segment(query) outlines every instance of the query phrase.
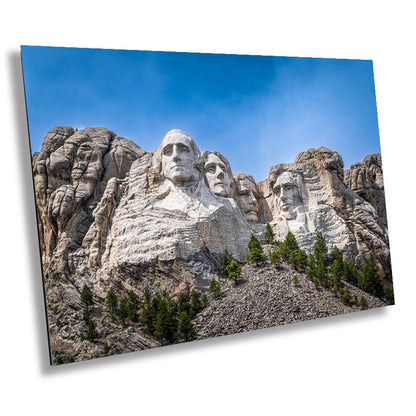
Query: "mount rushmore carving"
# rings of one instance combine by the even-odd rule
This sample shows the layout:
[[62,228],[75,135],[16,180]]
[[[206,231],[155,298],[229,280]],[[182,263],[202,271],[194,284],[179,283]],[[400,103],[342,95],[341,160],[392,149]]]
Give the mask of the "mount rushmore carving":
[[[47,287],[62,301],[77,303],[68,293],[72,290],[79,290],[85,281],[94,286],[97,296],[101,296],[116,277],[127,287],[144,276],[143,270],[151,270],[155,277],[159,266],[170,264],[168,283],[169,290],[180,290],[184,283],[205,291],[211,279],[217,276],[224,253],[241,263],[245,262],[248,242],[253,233],[262,241],[266,223],[270,223],[277,239],[283,240],[289,230],[295,235],[300,247],[311,252],[317,231],[322,233],[329,248],[335,244],[344,253],[345,259],[361,267],[373,252],[385,284],[391,286],[391,273],[380,155],[371,155],[345,173],[341,156],[325,148],[311,149],[298,155],[294,162],[271,166],[268,178],[257,184],[250,174],[233,173],[228,160],[217,151],[200,151],[194,140],[182,130],[170,130],[154,152],[147,153],[134,143],[103,128],[87,128],[78,132],[69,127],[56,127],[47,134],[40,152],[33,155],[33,172],[42,258]],[[48,278],[58,274],[68,279],[64,289]]]

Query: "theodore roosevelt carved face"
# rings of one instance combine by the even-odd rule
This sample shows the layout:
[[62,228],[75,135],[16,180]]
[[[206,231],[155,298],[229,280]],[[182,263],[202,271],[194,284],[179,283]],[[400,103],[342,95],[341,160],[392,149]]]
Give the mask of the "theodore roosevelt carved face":
[[199,150],[192,138],[185,133],[179,130],[171,130],[165,137],[161,144],[161,152],[162,172],[164,177],[175,183],[195,182],[199,179],[200,171],[197,166],[198,161],[200,154]]
[[231,169],[228,163],[224,157],[217,152],[203,152],[203,157],[205,161],[204,169],[206,178],[209,186],[213,193],[218,196],[225,197],[230,197],[231,191],[232,176]]

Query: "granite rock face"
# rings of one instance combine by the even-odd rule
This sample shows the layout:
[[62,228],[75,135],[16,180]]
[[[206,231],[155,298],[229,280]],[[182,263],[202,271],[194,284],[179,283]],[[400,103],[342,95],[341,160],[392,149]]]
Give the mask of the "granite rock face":
[[387,220],[384,187],[381,154],[373,154],[365,157],[362,163],[358,163],[351,166],[349,170],[345,171],[345,184],[364,199],[370,203],[375,209],[380,222],[383,226],[387,226]]
[[33,175],[43,264],[47,269],[49,265],[57,272],[68,272],[67,255],[81,246],[83,240],[93,221],[92,212],[101,199],[109,179],[114,178],[124,178],[129,171],[132,162],[145,153],[141,148],[131,141],[117,136],[109,130],[104,128],[87,128],[76,132],[70,127],[57,127],[49,131],[45,138],[41,151],[33,155]]
[[[268,179],[260,184],[266,203],[267,210],[265,214],[266,220],[270,222],[278,239],[283,240],[290,230],[298,240],[300,247],[310,253],[317,231],[321,232],[329,248],[336,245],[344,254],[345,259],[361,268],[372,252],[378,262],[380,274],[387,285],[391,280],[390,256],[387,227],[372,204],[348,187],[344,182],[343,161],[339,154],[322,147],[318,149],[311,149],[298,155],[293,163],[276,165],[271,168]],[[373,179],[372,185],[379,187]],[[378,181],[383,181],[379,174]],[[349,181],[351,171],[347,176]]]
[[[270,223],[277,239],[283,241],[289,231],[293,232],[301,248],[311,253],[318,230],[322,233],[328,247],[335,245],[343,252],[344,259],[362,268],[371,253],[375,255],[380,274],[388,287],[392,286],[387,227],[385,212],[383,176],[380,155],[371,155],[344,172],[342,156],[325,148],[311,149],[298,155],[294,162],[272,166],[268,178],[257,184],[252,176],[244,173],[234,174],[227,159],[217,151],[201,152],[193,139],[181,130],[172,130],[164,137],[158,149],[148,154],[137,145],[104,128],[87,128],[78,132],[70,127],[56,127],[46,135],[41,151],[33,155],[33,172],[52,351],[81,360],[100,356],[100,351],[88,343],[83,335],[81,290],[87,284],[94,292],[94,320],[102,322],[99,345],[112,341],[117,344],[113,352],[125,352],[161,345],[143,333],[138,322],[129,327],[134,336],[117,327],[103,312],[107,292],[112,286],[121,297],[131,290],[143,301],[146,286],[153,292],[168,292],[173,295],[192,289],[207,293],[212,278],[219,279],[221,272],[221,257],[225,253],[242,265],[246,262],[249,240],[253,233],[265,245],[264,231],[266,223]],[[328,311],[322,310],[309,318],[346,312],[336,301]],[[263,293],[259,287],[261,279],[256,275],[256,288]],[[199,328],[208,328],[200,319]],[[240,293],[244,300],[249,295]]]

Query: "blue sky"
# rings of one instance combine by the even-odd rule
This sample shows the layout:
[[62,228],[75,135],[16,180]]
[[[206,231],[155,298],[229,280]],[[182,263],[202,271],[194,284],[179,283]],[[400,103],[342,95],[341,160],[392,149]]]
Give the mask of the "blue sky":
[[367,154],[380,152],[376,104],[372,61],[353,60],[210,54],[44,47],[22,46],[22,58],[32,153],[39,151],[45,135],[52,127],[66,125],[81,129],[87,127],[106,127],[118,135],[134,141],[146,151],[156,150],[167,131],[176,128],[183,130],[193,137],[201,150],[218,150],[229,160],[234,173],[249,173],[259,182],[267,177],[271,165],[293,161],[297,154],[310,148],[324,146],[341,154],[346,170],[352,163],[361,162]]

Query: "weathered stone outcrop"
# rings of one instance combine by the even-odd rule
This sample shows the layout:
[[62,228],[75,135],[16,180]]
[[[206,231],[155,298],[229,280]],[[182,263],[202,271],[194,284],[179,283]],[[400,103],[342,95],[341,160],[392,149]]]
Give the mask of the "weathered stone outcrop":
[[387,227],[387,220],[385,198],[381,154],[373,154],[365,157],[362,163],[358,163],[351,166],[349,170],[345,171],[345,177],[344,181],[346,185],[368,202],[375,208],[379,221],[383,226]]
[[109,130],[104,128],[87,128],[76,132],[72,127],[56,127],[49,131],[45,138],[41,151],[33,155],[33,175],[43,264],[46,269],[50,266],[56,272],[68,272],[67,258],[69,253],[80,247],[83,239],[92,224],[93,219],[92,212],[101,199],[109,178],[124,178],[129,171],[132,162],[145,153],[141,148],[131,141],[117,136]]
[[[110,319],[105,304],[106,295],[112,286],[120,297],[132,290],[142,302],[144,289],[174,295],[193,289],[207,293],[211,278],[220,279],[221,259],[225,252],[243,266],[246,261],[249,240],[253,233],[265,244],[264,231],[267,221],[272,225],[276,239],[283,241],[289,231],[293,232],[301,248],[311,253],[318,230],[322,233],[328,247],[335,245],[343,251],[344,259],[361,267],[373,252],[385,284],[392,287],[381,158],[372,154],[345,172],[341,155],[326,148],[313,149],[300,153],[293,162],[271,166],[269,177],[258,184],[249,174],[233,174],[228,160],[218,152],[201,152],[192,138],[180,130],[169,131],[156,151],[147,153],[135,144],[104,128],[89,128],[75,132],[71,127],[58,127],[48,132],[40,152],[33,155],[33,171],[52,353],[81,360],[100,356],[104,342],[111,342],[114,354],[161,345],[143,332],[139,322],[129,322],[128,329]],[[201,337],[228,333],[348,312],[355,308],[342,305],[333,295],[314,290],[310,281],[301,283],[302,289],[290,286],[290,272],[283,267],[281,273],[247,264],[242,271],[248,283],[235,290],[228,284],[229,299],[215,310],[208,309],[199,316],[197,322]],[[82,320],[81,292],[85,284],[94,292],[94,306],[91,311],[94,321],[101,324],[95,346],[85,340],[86,324]],[[265,298],[288,311],[274,310]],[[382,306],[375,299],[369,307]],[[219,324],[226,315],[228,324]],[[289,307],[294,298],[297,306]]]
[[319,148],[300,153],[292,164],[281,164],[272,167],[268,179],[260,184],[269,210],[268,218],[276,233],[277,238],[283,240],[289,230],[295,235],[301,247],[310,252],[313,246],[317,231],[322,233],[328,247],[336,246],[343,251],[345,259],[361,268],[372,252],[379,263],[379,270],[387,285],[391,280],[390,255],[387,230],[373,206],[343,183],[344,176],[342,159],[337,153],[325,148]]

